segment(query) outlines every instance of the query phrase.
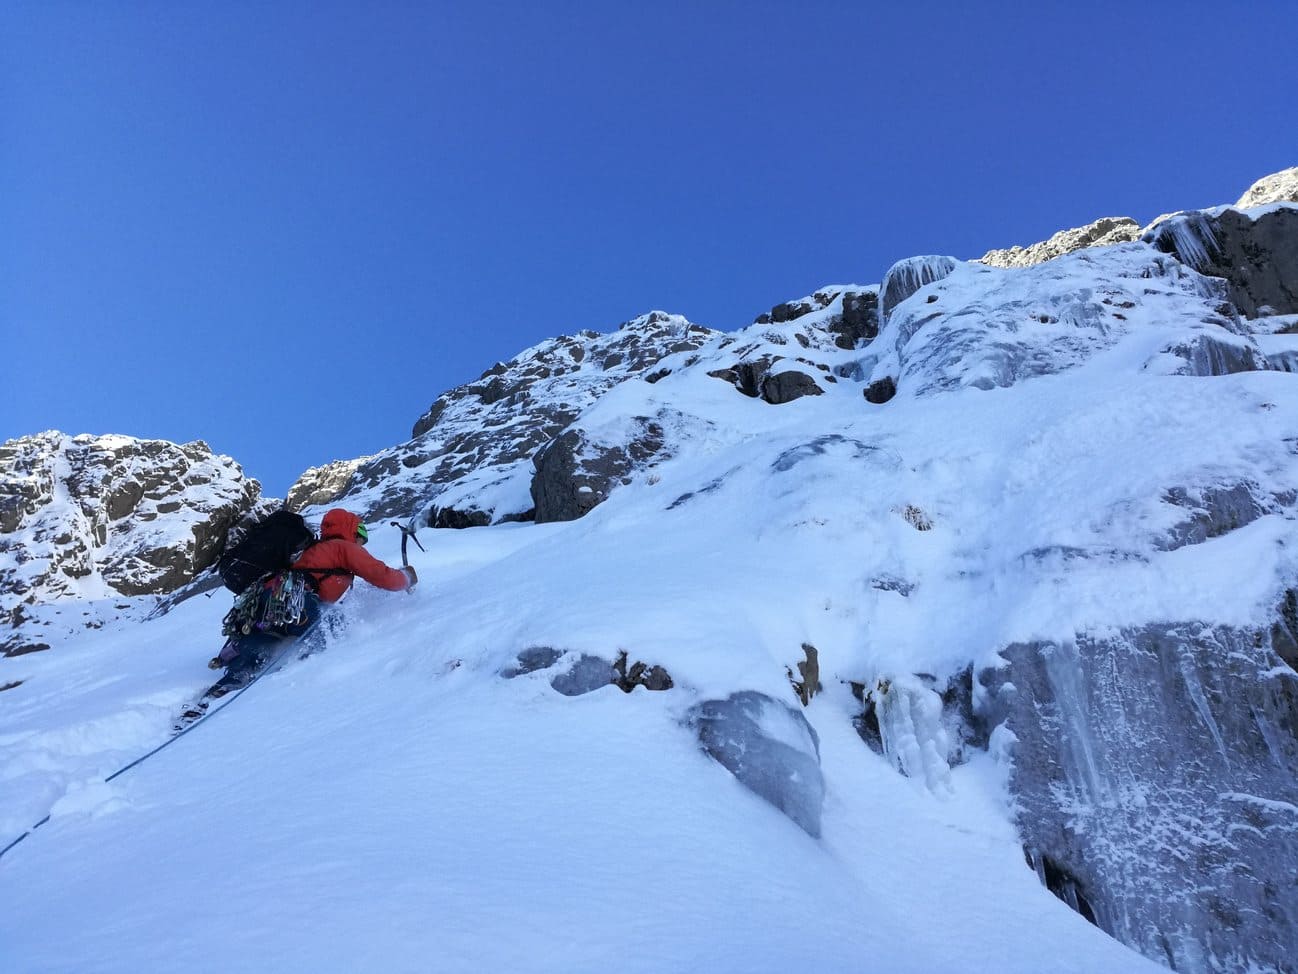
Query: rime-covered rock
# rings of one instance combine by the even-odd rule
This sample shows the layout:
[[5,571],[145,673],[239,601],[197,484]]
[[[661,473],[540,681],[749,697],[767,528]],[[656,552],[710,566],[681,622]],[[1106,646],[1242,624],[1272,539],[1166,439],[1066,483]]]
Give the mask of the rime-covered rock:
[[748,788],[786,814],[813,837],[819,838],[825,786],[819,762],[819,737],[798,709],[755,691],[739,691],[722,700],[708,700],[692,709],[689,717],[704,750]]
[[364,459],[340,462],[308,472],[288,494],[318,505],[345,504],[368,519],[418,516],[422,522],[456,527],[531,518],[533,505],[530,496],[534,455],[568,428],[579,415],[611,388],[629,379],[648,378],[665,358],[693,352],[718,334],[677,315],[654,311],[626,323],[610,334],[585,331],[543,342],[484,372],[478,379],[442,394],[414,426],[413,439]]
[[1298,848],[1298,674],[1277,655],[1270,632],[1195,622],[1144,625],[1109,633],[1079,633],[1073,640],[1015,644],[1000,651],[1006,666],[979,676],[987,691],[987,716],[1011,734],[1011,789],[1024,842],[1034,863],[1066,878],[1076,907],[1082,902],[1100,928],[1178,971],[1286,970],[1298,952],[1298,887],[1293,880]]
[[1298,314],[1298,205],[1277,203],[1247,211],[1227,208],[1178,214],[1161,221],[1145,233],[1142,239],[1202,274],[1227,280],[1229,298],[1246,318]]
[[0,609],[16,631],[1,644],[7,653],[44,644],[42,633],[53,626],[51,616],[32,607],[68,599],[110,599],[114,596],[161,595],[180,588],[213,563],[223,548],[230,528],[259,506],[260,487],[230,458],[214,454],[201,440],[184,445],[120,436],[73,436],[49,432],[8,441],[0,447]]
[[1239,209],[1247,209],[1273,203],[1298,203],[1298,167],[1293,167],[1264,177],[1255,182],[1240,198],[1234,205]]
[[1105,246],[1139,240],[1142,231],[1140,225],[1131,217],[1104,217],[1083,227],[1061,230],[1047,240],[1024,247],[1014,246],[1007,249],[991,250],[978,259],[980,263],[1001,268],[1019,268],[1032,266],[1088,247]]

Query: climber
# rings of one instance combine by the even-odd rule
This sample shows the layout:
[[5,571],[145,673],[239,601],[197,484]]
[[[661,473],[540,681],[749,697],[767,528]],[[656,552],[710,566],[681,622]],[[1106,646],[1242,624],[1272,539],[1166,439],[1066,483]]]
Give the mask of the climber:
[[[287,571],[267,577],[246,598],[246,615],[256,623],[232,634],[220,653],[209,662],[210,668],[226,667],[226,674],[213,689],[217,695],[248,683],[264,660],[268,649],[282,639],[301,637],[313,626],[320,614],[320,603],[336,603],[348,592],[356,575],[371,584],[390,591],[407,591],[419,581],[413,567],[391,568],[364,550],[369,532],[358,516],[340,507],[328,511],[322,520],[319,540],[309,544]],[[240,599],[231,614],[237,624]]]

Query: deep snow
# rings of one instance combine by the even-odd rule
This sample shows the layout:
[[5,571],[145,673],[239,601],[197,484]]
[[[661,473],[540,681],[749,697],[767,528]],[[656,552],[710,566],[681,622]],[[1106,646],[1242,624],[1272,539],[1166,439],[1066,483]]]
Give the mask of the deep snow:
[[[5,666],[23,685],[0,695],[0,841],[51,815],[51,820],[0,860],[0,966],[19,971],[257,970],[636,971],[1130,971],[1158,969],[1061,905],[1026,867],[1005,794],[1004,740],[950,768],[921,707],[884,716],[891,760],[868,749],[851,725],[861,708],[847,687],[990,664],[1004,644],[1172,618],[1260,625],[1295,574],[1292,510],[1298,401],[1288,372],[1191,375],[1175,343],[1205,334],[1248,351],[1252,338],[1206,321],[1214,296],[1192,277],[1141,277],[1151,252],[1133,244],[1017,272],[960,266],[900,303],[868,353],[799,347],[786,338],[808,322],[749,329],[742,340],[834,366],[841,379],[816,396],[773,407],[706,373],[733,360],[735,343],[712,342],[691,366],[682,352],[661,382],[625,381],[582,414],[583,428],[613,434],[637,415],[664,418],[675,452],[577,522],[423,532],[428,553],[411,552],[423,582],[411,597],[358,588],[339,609],[325,650],[269,676],[204,726],[108,786],[101,779],[161,740],[179,708],[204,686],[228,594],[199,597],[148,623],[121,620]],[[788,676],[806,642],[819,648],[824,691],[805,712],[819,736],[826,791],[822,838],[817,842],[703,754],[684,720],[694,704],[745,689],[793,702]],[[499,671],[532,645],[665,666],[675,688],[560,696],[541,672],[504,680]],[[1268,506],[1253,522],[1198,544],[1170,545],[1187,514],[1166,492],[1247,481]],[[861,385],[885,367],[900,377],[898,397],[881,407],[863,402]],[[965,347],[951,362],[916,322],[930,303],[948,316],[929,326]],[[375,553],[397,560],[398,531],[375,526]],[[1043,286],[1068,285],[1063,304],[1040,303]]]
[[[558,696],[539,673],[506,681],[495,674],[504,646],[532,644],[584,612],[574,604],[539,611],[538,591],[505,610],[513,580],[538,572],[571,534],[604,535],[608,525],[576,523],[436,532],[414,596],[357,590],[337,610],[346,627],[318,654],[267,677],[212,721],[107,786],[100,779],[163,737],[176,708],[211,675],[201,666],[225,606],[223,595],[193,600],[159,621],[86,636],[47,654],[0,715],[6,760],[3,825],[15,834],[53,804],[53,818],[0,861],[0,961],[14,971],[251,970],[312,969],[597,971],[778,970],[1136,970],[1152,967],[1061,906],[1024,866],[988,757],[953,772],[954,796],[940,801],[864,747],[849,722],[856,701],[833,681],[809,709],[830,781],[823,842],[816,842],[706,758],[679,720],[692,691],[623,693],[612,686],[575,699]],[[636,599],[631,579],[607,574],[604,590],[589,593],[592,609],[614,590]],[[657,619],[688,633],[689,610],[681,603]],[[734,594],[721,579],[711,592],[693,590],[695,607]],[[375,547],[395,561],[395,529]],[[761,627],[752,620],[732,633],[732,645]]]

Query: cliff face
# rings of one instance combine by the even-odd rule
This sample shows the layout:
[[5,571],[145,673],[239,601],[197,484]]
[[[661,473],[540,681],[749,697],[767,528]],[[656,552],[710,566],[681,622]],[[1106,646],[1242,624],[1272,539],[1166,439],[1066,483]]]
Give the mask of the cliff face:
[[183,445],[119,436],[73,436],[50,432],[12,440],[0,446],[0,612],[14,630],[0,644],[7,656],[46,647],[42,631],[60,628],[43,608],[63,600],[111,600],[117,596],[161,595],[176,590],[213,563],[224,546],[229,529],[258,505],[260,489],[231,458],[215,455],[202,441]]

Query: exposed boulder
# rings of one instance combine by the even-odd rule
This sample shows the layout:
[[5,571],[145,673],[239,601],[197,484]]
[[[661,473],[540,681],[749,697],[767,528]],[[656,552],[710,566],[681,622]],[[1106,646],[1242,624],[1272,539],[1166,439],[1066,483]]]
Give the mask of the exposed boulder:
[[895,397],[897,389],[894,377],[886,375],[869,383],[864,390],[864,399],[873,404],[883,404]]
[[[741,361],[728,368],[711,370],[708,375],[731,383],[742,393],[752,398],[760,398],[773,405],[785,404],[807,395],[822,395],[823,391],[813,376],[799,368],[776,367],[790,361],[779,355],[765,354],[746,361]],[[798,364],[821,370],[826,381],[836,381],[828,373],[828,369],[804,359],[797,359]]]
[[615,431],[625,438],[616,438],[577,428],[568,429],[536,453],[533,461],[536,470],[530,487],[536,523],[576,520],[604,501],[616,486],[629,480],[634,471],[645,468],[665,455],[664,429],[660,423],[648,417],[634,417],[628,428]]
[[986,718],[1008,731],[1012,757],[1011,789],[1024,842],[1031,855],[1067,876],[1083,896],[1096,923],[1119,940],[1178,970],[1285,970],[1298,944],[1298,890],[1292,868],[1298,860],[1298,675],[1278,656],[1273,634],[1289,629],[1283,617],[1272,629],[1244,629],[1193,622],[1153,625],[1078,636],[1070,641],[1014,644],[1000,651],[1005,667],[980,674]]
[[1227,209],[1178,214],[1157,224],[1145,233],[1142,239],[1202,274],[1227,280],[1229,298],[1245,317],[1254,318],[1265,315],[1288,315],[1298,313],[1298,206],[1277,204],[1254,212]]
[[515,661],[500,671],[501,676],[511,679],[530,673],[550,668],[566,659],[565,666],[551,677],[551,686],[558,692],[566,696],[578,696],[612,685],[629,694],[639,686],[651,691],[670,690],[674,684],[670,676],[662,666],[636,661],[632,662],[625,650],[619,652],[613,663],[599,656],[583,653],[572,653],[546,646],[538,646],[525,649],[518,654]]
[[770,375],[763,384],[762,395],[767,402],[775,405],[787,403],[806,396],[816,396],[824,393],[813,377],[802,371],[786,370]]
[[1084,248],[1129,242],[1139,239],[1141,234],[1140,224],[1130,217],[1105,217],[1083,227],[1063,230],[1056,233],[1047,240],[1024,247],[1014,246],[1007,249],[989,251],[979,259],[979,263],[1002,268],[1016,268],[1032,266]]
[[565,696],[576,696],[583,695],[616,683],[618,674],[612,663],[601,657],[582,653],[573,655],[566,665],[564,669],[551,678],[550,682],[553,689]]
[[752,791],[782,811],[813,837],[819,838],[825,786],[819,762],[819,737],[799,710],[755,691],[741,691],[721,700],[707,701],[691,709],[689,719],[705,751]]

